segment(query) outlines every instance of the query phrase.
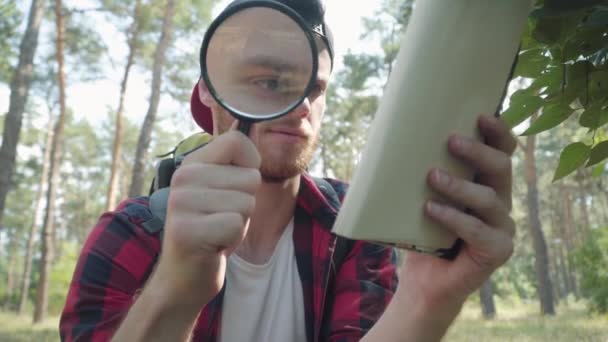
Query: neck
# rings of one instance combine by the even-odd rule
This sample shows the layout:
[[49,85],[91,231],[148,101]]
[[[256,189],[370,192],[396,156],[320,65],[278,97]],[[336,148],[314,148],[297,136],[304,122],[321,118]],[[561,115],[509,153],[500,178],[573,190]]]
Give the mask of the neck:
[[259,264],[264,262],[269,259],[273,252],[277,242],[286,228],[293,216],[298,192],[300,184],[300,174],[295,177],[280,181],[272,180],[273,181],[264,180],[256,193],[256,204],[255,209],[251,217],[247,234],[245,239],[237,249],[237,254],[241,257],[250,262]]

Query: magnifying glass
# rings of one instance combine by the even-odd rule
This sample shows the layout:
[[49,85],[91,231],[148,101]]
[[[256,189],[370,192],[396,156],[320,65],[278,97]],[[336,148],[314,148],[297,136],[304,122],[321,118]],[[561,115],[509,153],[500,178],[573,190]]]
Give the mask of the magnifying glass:
[[202,77],[214,99],[239,121],[238,129],[247,135],[252,124],[260,121],[274,119],[290,112],[302,103],[314,86],[318,67],[317,48],[311,31],[304,20],[295,11],[283,4],[272,0],[245,0],[231,5],[212,23],[205,36],[201,52]]

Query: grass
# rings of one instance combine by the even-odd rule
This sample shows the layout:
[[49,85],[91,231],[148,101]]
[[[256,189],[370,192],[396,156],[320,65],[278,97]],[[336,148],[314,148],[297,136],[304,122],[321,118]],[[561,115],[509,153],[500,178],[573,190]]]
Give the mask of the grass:
[[[566,342],[608,342],[608,316],[591,316],[587,314],[583,303],[579,302],[560,305],[557,309],[558,314],[554,317],[541,317],[538,313],[538,303],[522,303],[518,301],[497,301],[497,317],[493,320],[487,321],[481,318],[479,304],[472,301],[467,303],[454,325],[450,329],[443,341],[450,342],[464,342],[507,341],[530,342],[535,341]],[[31,315],[22,316],[0,311],[0,341],[5,342],[35,342],[59,341],[58,330],[58,317],[53,317],[39,325],[31,326]]]
[[42,342],[59,341],[58,326],[58,317],[52,317],[38,325],[32,325],[32,314],[21,316],[11,313],[0,311],[0,342]]
[[539,316],[539,306],[537,302],[529,303],[522,303],[518,301],[498,301],[497,306],[497,317],[492,320],[484,320],[481,316],[481,310],[478,303],[470,302],[466,304],[457,320],[450,329],[444,340],[452,342],[467,341],[483,342],[488,341],[507,341],[530,342],[535,341],[566,342],[608,342],[608,316],[593,316],[588,314],[583,303],[563,303],[556,308],[557,316]]

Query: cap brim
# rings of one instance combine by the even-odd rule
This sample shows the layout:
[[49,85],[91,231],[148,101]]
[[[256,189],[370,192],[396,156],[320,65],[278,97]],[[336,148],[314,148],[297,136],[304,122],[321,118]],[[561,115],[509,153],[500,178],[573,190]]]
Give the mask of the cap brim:
[[204,131],[208,133],[213,134],[213,124],[211,112],[210,108],[203,104],[200,100],[198,93],[198,82],[194,86],[190,102],[192,115],[195,121]]

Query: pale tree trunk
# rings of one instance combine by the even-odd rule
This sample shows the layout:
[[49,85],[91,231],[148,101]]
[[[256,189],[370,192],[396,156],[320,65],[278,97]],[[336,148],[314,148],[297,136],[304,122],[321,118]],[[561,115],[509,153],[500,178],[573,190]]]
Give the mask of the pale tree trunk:
[[[550,216],[551,220],[551,224],[555,233],[560,241],[556,244],[555,251],[557,260],[556,261],[556,266],[558,270],[555,279],[558,280],[556,287],[557,297],[562,298],[566,297],[571,291],[566,267],[564,254],[563,250],[565,245],[565,239],[563,219],[558,211],[556,209]],[[558,198],[559,190],[553,194],[553,198]]]
[[149,107],[140,132],[136,152],[129,193],[129,197],[135,197],[142,194],[146,172],[145,167],[152,131],[156,116],[160,99],[163,66],[166,58],[166,52],[170,46],[173,27],[173,22],[175,11],[176,0],[167,0],[162,25],[162,30],[159,42],[155,52],[153,66],[152,84]]
[[481,306],[482,310],[482,314],[485,319],[493,319],[496,315],[496,311],[493,294],[494,285],[492,280],[490,278],[483,283],[479,291],[480,301]]
[[9,109],[5,118],[1,149],[0,150],[0,230],[2,232],[2,224],[5,204],[7,195],[12,186],[12,179],[15,169],[17,147],[19,140],[23,116],[31,82],[33,75],[33,61],[37,46],[40,26],[43,17],[44,7],[44,0],[32,0],[26,29],[20,45],[19,60],[11,80],[10,89]]
[[[567,254],[572,251],[576,248],[576,235],[574,229],[574,221],[572,215],[572,206],[570,194],[567,189],[562,189],[562,204],[564,216],[564,240],[567,252]],[[578,288],[576,282],[575,271],[573,265],[568,260],[567,265],[569,286],[577,298],[579,297]]]
[[46,208],[44,219],[43,230],[41,235],[42,249],[42,256],[40,264],[40,279],[38,288],[33,323],[41,323],[46,317],[48,305],[48,295],[49,279],[52,261],[54,256],[54,214],[57,186],[59,175],[62,153],[63,133],[66,110],[64,63],[63,59],[64,41],[64,26],[62,12],[62,0],[55,0],[56,32],[57,30],[56,49],[58,68],[58,77],[60,104],[60,113],[54,128],[53,139],[51,147],[51,153]]
[[8,259],[7,268],[6,291],[3,305],[6,310],[10,310],[13,302],[13,297],[16,286],[16,277],[15,275],[17,248],[19,237],[16,233],[12,233],[9,239],[8,246]]
[[553,292],[549,271],[549,264],[547,247],[539,215],[539,198],[537,182],[536,162],[535,155],[536,137],[532,135],[527,137],[524,162],[525,168],[525,175],[527,187],[527,202],[529,225],[532,237],[535,254],[535,267],[537,282],[537,290],[540,301],[541,311],[543,315],[555,315]]
[[119,188],[119,184],[121,169],[121,154],[123,127],[122,127],[124,104],[130,70],[134,62],[137,46],[137,39],[140,32],[138,22],[141,1],[137,0],[134,8],[133,21],[128,32],[128,45],[129,51],[123,77],[121,84],[118,108],[116,114],[116,124],[112,152],[112,162],[110,180],[106,198],[106,211],[113,210],[116,205],[116,199]]
[[42,172],[37,193],[35,210],[33,214],[32,220],[29,232],[23,271],[21,281],[20,297],[18,309],[18,314],[23,314],[26,309],[30,285],[32,264],[33,255],[35,243],[35,237],[38,232],[39,218],[42,216],[44,208],[44,194],[47,187],[51,153],[51,148],[53,141],[52,119],[50,118],[45,141],[46,141],[44,151]]
[[589,233],[591,226],[589,216],[589,212],[587,204],[587,192],[585,189],[584,180],[585,176],[584,171],[578,170],[575,178],[577,181],[577,185],[579,204],[579,209],[581,217],[580,224],[582,225],[581,230],[582,235],[582,239],[584,242],[589,235]]

